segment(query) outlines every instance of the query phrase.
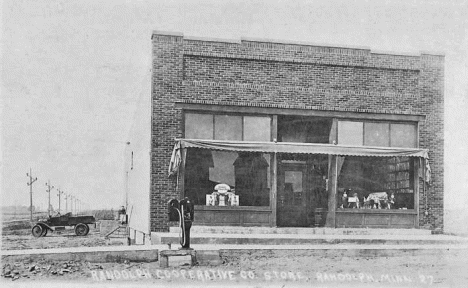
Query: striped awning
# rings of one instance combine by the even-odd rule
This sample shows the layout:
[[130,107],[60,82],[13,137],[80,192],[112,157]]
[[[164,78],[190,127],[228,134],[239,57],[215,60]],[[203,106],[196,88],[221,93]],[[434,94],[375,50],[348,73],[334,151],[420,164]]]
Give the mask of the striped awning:
[[242,152],[282,153],[301,154],[319,154],[343,156],[357,156],[380,157],[420,157],[428,160],[428,149],[410,148],[384,147],[358,146],[352,146],[328,144],[308,143],[274,142],[235,141],[213,140],[185,139],[176,139],[178,149],[191,148],[197,148],[223,151]]

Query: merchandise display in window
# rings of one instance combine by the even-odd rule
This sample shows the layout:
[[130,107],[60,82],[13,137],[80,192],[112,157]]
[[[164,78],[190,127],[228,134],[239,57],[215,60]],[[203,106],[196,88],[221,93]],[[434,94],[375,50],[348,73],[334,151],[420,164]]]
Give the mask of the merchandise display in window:
[[414,159],[407,157],[380,158],[374,157],[338,157],[338,191],[339,197],[338,208],[361,209],[414,209]]
[[235,195],[235,191],[230,188],[227,184],[219,184],[215,186],[215,190],[213,193],[209,194],[206,195],[206,205],[209,206],[239,206],[239,195]]
[[[358,227],[398,225],[390,221],[400,221],[406,225],[415,225],[415,205],[418,201],[416,191],[419,187],[417,164],[420,158],[427,159],[427,151],[418,148],[416,123],[405,122],[353,119],[335,119],[324,117],[288,115],[265,116],[243,115],[239,113],[190,112],[185,114],[185,139],[181,139],[180,172],[182,182],[183,196],[191,198],[201,213],[200,223],[211,225],[224,224],[227,219],[236,225],[276,225],[280,227],[308,227],[313,226]],[[217,219],[214,213],[222,213],[223,217]]]
[[188,149],[187,152],[185,170],[185,196],[190,197],[196,205],[219,206],[270,206],[270,155],[261,153],[212,151],[204,149]]

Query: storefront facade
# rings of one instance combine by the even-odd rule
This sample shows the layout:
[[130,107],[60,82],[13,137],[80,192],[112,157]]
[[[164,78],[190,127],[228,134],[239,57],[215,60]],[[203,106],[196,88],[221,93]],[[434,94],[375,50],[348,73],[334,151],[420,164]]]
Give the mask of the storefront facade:
[[372,52],[365,48],[342,48],[250,39],[239,41],[188,38],[176,33],[153,32],[152,123],[150,222],[152,232],[166,231],[172,223],[167,223],[166,204],[170,198],[189,197],[195,204],[195,225],[294,227],[358,227],[443,229],[443,57],[436,55],[395,55]]

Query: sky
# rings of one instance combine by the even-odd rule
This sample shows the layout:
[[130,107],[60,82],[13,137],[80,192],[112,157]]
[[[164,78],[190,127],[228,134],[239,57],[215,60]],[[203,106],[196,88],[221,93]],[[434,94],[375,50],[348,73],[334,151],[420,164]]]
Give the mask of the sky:
[[[468,207],[468,153],[466,147],[468,140],[468,96],[467,89],[468,67],[468,0],[440,1],[405,0],[383,1],[345,0],[303,1],[164,1],[136,0],[132,1],[50,0],[4,0],[1,12],[1,86],[2,112],[1,205],[29,205],[28,171],[31,167],[33,176],[39,178],[33,185],[33,203],[45,208],[47,204],[46,181],[95,208],[117,208],[124,203],[124,151],[138,100],[151,95],[151,34],[153,30],[180,32],[187,36],[233,39],[244,37],[275,39],[337,45],[367,46],[374,51],[392,51],[398,53],[443,52],[445,57],[445,190],[447,207]],[[52,206],[58,206],[57,190],[53,190]]]

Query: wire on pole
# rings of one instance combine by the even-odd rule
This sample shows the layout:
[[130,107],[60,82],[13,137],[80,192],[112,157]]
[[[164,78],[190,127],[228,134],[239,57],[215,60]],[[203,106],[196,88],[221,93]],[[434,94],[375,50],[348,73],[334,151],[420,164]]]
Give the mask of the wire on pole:
[[30,220],[32,223],[33,219],[33,207],[32,192],[33,194],[32,188],[32,184],[37,181],[37,177],[33,178],[32,173],[32,168],[30,168],[30,172],[25,174],[29,177],[29,182],[27,184],[30,188]]
[[50,194],[52,189],[54,189],[54,185],[53,187],[50,183],[50,181],[49,179],[47,183],[44,184],[46,185],[48,189],[46,191],[48,194],[48,206],[47,210],[48,212],[48,216],[51,216],[51,201]]

